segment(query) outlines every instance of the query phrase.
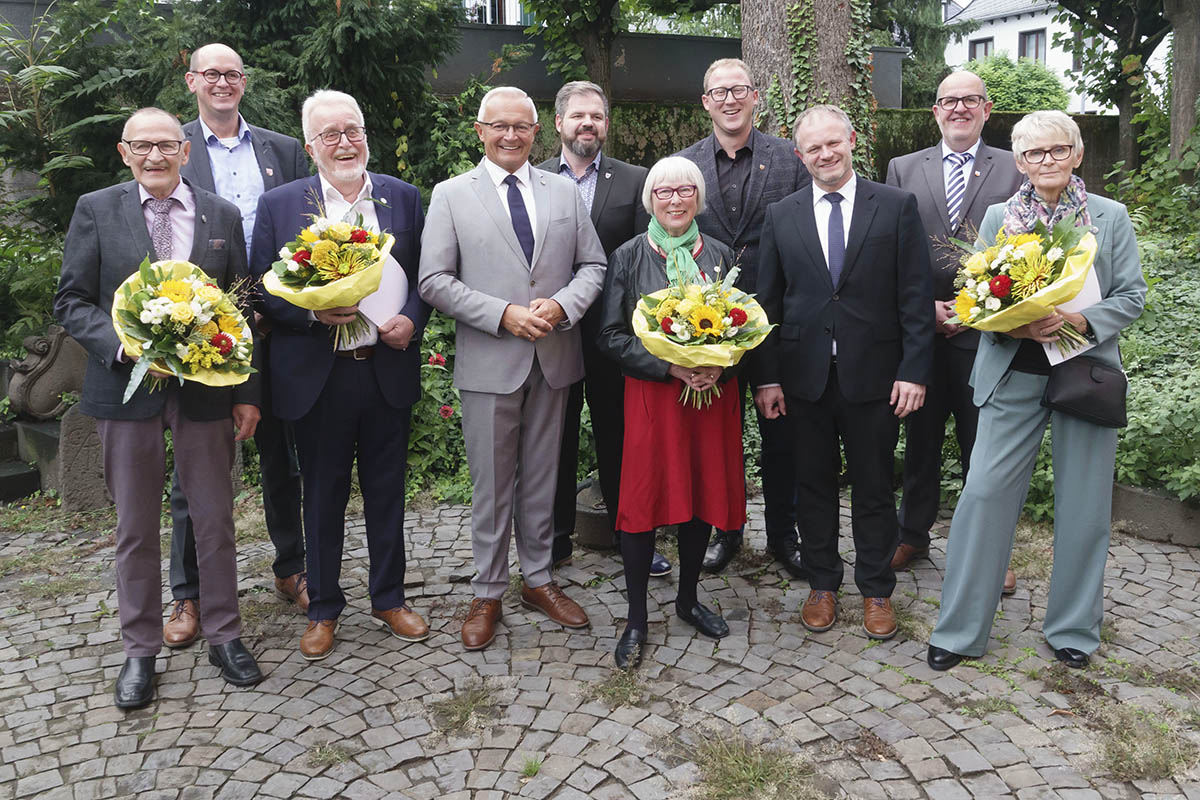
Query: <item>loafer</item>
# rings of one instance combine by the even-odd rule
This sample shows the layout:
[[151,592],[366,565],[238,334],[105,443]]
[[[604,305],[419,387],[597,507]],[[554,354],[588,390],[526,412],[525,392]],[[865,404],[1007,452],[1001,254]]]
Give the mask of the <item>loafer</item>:
[[472,651],[484,649],[492,642],[496,634],[495,629],[496,623],[500,620],[502,613],[501,601],[497,599],[489,599],[477,597],[473,600],[461,630],[461,637],[465,650]]
[[672,571],[672,565],[664,556],[657,552],[654,552],[651,562],[649,574],[654,577],[662,577],[669,576]]
[[406,606],[384,610],[372,609],[371,614],[384,627],[390,630],[393,636],[406,642],[418,642],[427,639],[430,634],[429,627],[421,617]]
[[823,632],[832,628],[836,620],[836,597],[834,592],[825,590],[811,590],[801,610],[801,620],[804,627],[808,630],[814,632]]
[[723,618],[702,604],[697,603],[688,610],[676,603],[676,614],[680,619],[696,628],[703,635],[718,639],[729,635],[729,627]]
[[701,566],[708,573],[719,573],[724,570],[736,555],[742,545],[742,533],[738,531],[724,531],[716,530],[706,552]]
[[1005,575],[1002,591],[1002,595],[1011,595],[1015,593],[1017,584],[1017,579],[1013,569],[1007,569]]
[[135,709],[145,707],[152,702],[154,694],[153,680],[156,660],[155,655],[146,657],[127,657],[116,681],[114,695],[115,706],[124,709]]
[[775,560],[783,565],[787,572],[797,579],[803,580],[808,578],[808,572],[802,563],[798,540],[794,532],[775,539],[768,538],[767,553],[773,556]]
[[256,684],[262,681],[264,677],[253,656],[239,638],[219,645],[209,645],[208,655],[210,663],[219,668],[225,681],[235,686],[247,686]]
[[1068,667],[1074,669],[1086,669],[1090,660],[1089,654],[1074,648],[1059,648],[1054,650],[1055,658]]
[[918,547],[907,543],[901,542],[897,547],[895,552],[891,561],[891,569],[898,570],[908,567],[912,561],[921,558],[927,558],[929,551],[929,547]]
[[646,638],[646,633],[638,629],[627,628],[619,640],[614,652],[614,660],[617,667],[623,669],[640,666]]
[[960,663],[965,658],[964,656],[936,646],[931,644],[928,648],[927,655],[927,663],[933,670],[940,671],[946,671]]
[[307,613],[309,605],[309,598],[307,590],[307,578],[306,573],[300,572],[284,578],[275,577],[274,582],[276,593],[285,600],[296,604],[302,612]]
[[889,598],[879,597],[866,597],[864,601],[864,616],[863,629],[870,639],[887,640],[895,636],[898,629],[894,613]]
[[567,628],[584,628],[590,626],[590,621],[586,614],[578,604],[567,596],[555,582],[551,582],[535,588],[523,582],[521,596],[521,605],[528,609],[540,611],[553,621]]
[[168,647],[174,649],[184,648],[191,645],[199,635],[199,613],[197,600],[192,598],[176,600],[172,613],[163,628],[163,643]]
[[329,620],[309,620],[305,633],[301,636],[299,649],[302,657],[309,661],[315,661],[324,659],[333,651],[337,624],[336,618]]

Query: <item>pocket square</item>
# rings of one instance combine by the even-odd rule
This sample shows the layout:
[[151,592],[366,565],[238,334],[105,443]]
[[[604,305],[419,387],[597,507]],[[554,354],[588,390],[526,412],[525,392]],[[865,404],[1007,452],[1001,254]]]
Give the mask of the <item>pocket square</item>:
[[208,245],[208,249],[213,250],[224,250],[226,245],[226,239],[209,239]]

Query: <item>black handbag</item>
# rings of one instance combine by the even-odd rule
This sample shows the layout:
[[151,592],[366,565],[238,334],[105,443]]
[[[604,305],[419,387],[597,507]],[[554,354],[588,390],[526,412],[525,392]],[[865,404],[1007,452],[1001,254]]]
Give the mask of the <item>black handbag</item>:
[[1051,368],[1041,405],[1079,418],[1103,427],[1120,428],[1127,426],[1126,399],[1128,383],[1124,372],[1096,359],[1081,355],[1067,360]]

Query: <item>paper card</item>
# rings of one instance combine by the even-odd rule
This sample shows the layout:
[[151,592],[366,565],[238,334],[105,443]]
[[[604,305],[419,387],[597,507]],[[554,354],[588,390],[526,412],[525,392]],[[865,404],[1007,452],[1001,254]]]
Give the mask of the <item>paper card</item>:
[[403,307],[407,300],[409,288],[407,275],[395,259],[389,254],[386,259],[382,272],[379,288],[359,302],[358,307],[360,312],[378,327],[396,315]]
[[[1057,311],[1080,312],[1102,300],[1094,265],[1088,272],[1083,286],[1078,295],[1071,300],[1056,306]],[[1095,343],[1089,343],[1072,351],[1065,356],[1060,352],[1057,343],[1043,343],[1043,347],[1050,365],[1053,366],[1083,353],[1095,347]]]

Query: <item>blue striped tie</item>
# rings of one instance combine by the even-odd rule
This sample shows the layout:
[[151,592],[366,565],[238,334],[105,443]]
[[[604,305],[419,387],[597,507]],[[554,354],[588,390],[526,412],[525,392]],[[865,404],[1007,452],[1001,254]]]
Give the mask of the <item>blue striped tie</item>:
[[973,154],[968,153],[951,153],[945,157],[951,164],[951,170],[946,189],[948,217],[951,231],[955,231],[958,226],[958,218],[965,193],[965,182],[964,170],[967,164],[973,159]]

